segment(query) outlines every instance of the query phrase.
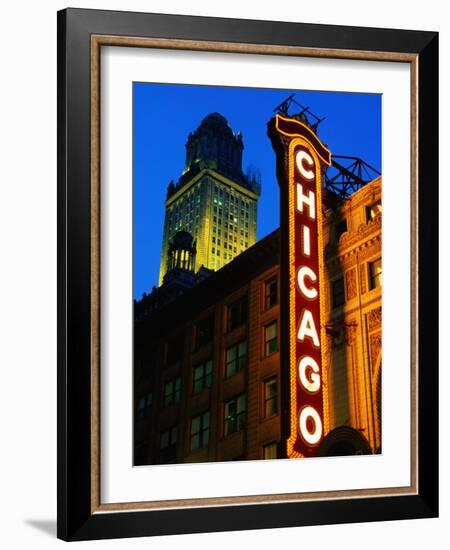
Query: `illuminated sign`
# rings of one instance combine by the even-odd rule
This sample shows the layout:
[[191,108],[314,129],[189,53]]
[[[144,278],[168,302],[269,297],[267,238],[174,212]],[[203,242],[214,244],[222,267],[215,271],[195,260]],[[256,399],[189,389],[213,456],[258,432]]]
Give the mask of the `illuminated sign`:
[[285,425],[286,457],[314,457],[327,429],[328,419],[326,400],[326,374],[322,368],[325,338],[323,294],[322,195],[322,168],[332,162],[330,153],[310,127],[297,119],[276,115],[269,125],[269,132],[277,157],[277,171],[281,194],[281,231],[282,245],[281,288],[286,289],[282,303],[282,341],[282,369],[288,369],[285,381],[289,380],[288,402]]

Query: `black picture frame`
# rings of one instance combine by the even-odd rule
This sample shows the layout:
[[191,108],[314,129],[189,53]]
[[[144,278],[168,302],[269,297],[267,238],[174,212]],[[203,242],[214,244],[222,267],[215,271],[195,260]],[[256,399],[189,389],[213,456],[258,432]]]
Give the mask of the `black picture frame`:
[[[80,540],[282,527],[436,517],[438,513],[438,142],[438,33],[430,32],[321,25],[77,9],[68,9],[58,12],[58,427],[58,537],[65,540]],[[305,47],[354,52],[394,52],[414,55],[417,59],[417,115],[418,141],[417,147],[418,235],[418,409],[418,491],[417,495],[365,498],[350,498],[293,502],[219,506],[96,513],[92,511],[92,486],[95,481],[92,467],[90,434],[92,429],[91,404],[92,387],[91,368],[92,349],[91,332],[91,101],[91,35],[103,35]]]

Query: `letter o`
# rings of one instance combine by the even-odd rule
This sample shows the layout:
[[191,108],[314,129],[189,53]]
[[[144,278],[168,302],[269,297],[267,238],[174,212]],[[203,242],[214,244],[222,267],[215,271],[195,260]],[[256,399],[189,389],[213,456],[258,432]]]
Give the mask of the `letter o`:
[[[299,418],[299,426],[300,434],[307,444],[314,446],[319,442],[322,436],[322,421],[317,411],[311,406],[306,406],[300,411]],[[314,423],[314,430],[310,431],[308,428],[308,419],[312,419]]]

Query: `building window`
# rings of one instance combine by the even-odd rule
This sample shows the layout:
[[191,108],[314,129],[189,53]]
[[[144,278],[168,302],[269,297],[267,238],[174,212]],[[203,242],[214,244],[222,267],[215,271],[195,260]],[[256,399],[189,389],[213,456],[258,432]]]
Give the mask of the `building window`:
[[263,459],[267,460],[268,459],[274,459],[278,458],[277,454],[277,446],[278,448],[277,442],[273,442],[263,446]]
[[181,377],[178,377],[166,383],[164,387],[164,406],[166,407],[171,405],[180,401],[181,391]]
[[238,371],[246,367],[247,359],[247,341],[245,340],[231,347],[226,350],[226,377],[230,377]]
[[265,295],[264,306],[266,310],[274,306],[277,302],[277,279],[278,278],[274,277],[265,282]]
[[209,343],[213,340],[214,328],[214,314],[212,313],[205,318],[195,322],[194,327],[194,349],[196,350],[205,345]]
[[243,430],[245,426],[246,404],[245,395],[241,395],[225,403],[224,414],[224,433],[225,437],[233,433],[239,432]]
[[181,360],[183,354],[184,332],[180,331],[172,337],[166,344],[166,361],[168,365],[173,364]]
[[332,282],[332,296],[333,308],[341,306],[345,303],[345,297],[344,278],[342,277]]
[[174,426],[169,429],[161,433],[160,440],[160,462],[166,463],[175,462],[176,456],[177,429],[178,428]]
[[368,222],[372,220],[382,213],[382,208],[381,201],[380,201],[368,206],[366,206],[366,222]]
[[348,231],[347,222],[347,221],[348,220],[344,219],[337,223],[336,222],[335,228],[336,240],[338,241],[341,235],[346,232]]
[[381,258],[379,258],[373,262],[369,262],[369,285],[371,290],[377,288],[381,288],[382,284],[382,265]]
[[268,418],[273,416],[277,414],[278,410],[277,399],[277,377],[272,377],[264,382],[264,418]]
[[194,368],[193,377],[193,393],[196,394],[202,391],[202,390],[211,386],[212,378],[212,360],[210,359],[205,362],[199,365]]
[[227,309],[227,330],[230,331],[236,328],[241,325],[247,321],[247,297],[246,295],[241,298],[230,304]]
[[207,447],[209,443],[210,412],[208,411],[191,419],[191,426],[190,449],[192,452],[198,449]]
[[136,410],[137,418],[141,419],[147,417],[151,408],[152,402],[152,393],[150,392],[145,395],[139,398],[137,402],[137,408]]
[[265,356],[269,356],[273,353],[278,351],[278,338],[277,321],[275,321],[264,327]]

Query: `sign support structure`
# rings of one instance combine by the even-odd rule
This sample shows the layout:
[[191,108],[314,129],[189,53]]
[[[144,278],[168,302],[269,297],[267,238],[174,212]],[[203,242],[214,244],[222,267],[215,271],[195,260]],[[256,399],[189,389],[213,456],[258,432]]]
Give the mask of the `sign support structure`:
[[280,367],[282,406],[282,431],[281,456],[289,458],[315,457],[321,443],[329,428],[328,399],[328,383],[324,360],[326,343],[324,300],[325,285],[323,252],[322,197],[322,183],[325,167],[331,165],[331,153],[317,136],[304,114],[288,116],[278,114],[268,122],[268,134],[277,157],[277,176],[280,187],[281,267],[281,363]]

